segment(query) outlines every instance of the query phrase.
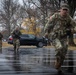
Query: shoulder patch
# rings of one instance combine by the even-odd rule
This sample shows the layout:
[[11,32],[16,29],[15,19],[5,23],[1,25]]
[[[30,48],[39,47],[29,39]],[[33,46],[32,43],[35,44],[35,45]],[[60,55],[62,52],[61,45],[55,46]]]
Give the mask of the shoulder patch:
[[59,13],[55,13],[55,18],[59,18],[60,17]]

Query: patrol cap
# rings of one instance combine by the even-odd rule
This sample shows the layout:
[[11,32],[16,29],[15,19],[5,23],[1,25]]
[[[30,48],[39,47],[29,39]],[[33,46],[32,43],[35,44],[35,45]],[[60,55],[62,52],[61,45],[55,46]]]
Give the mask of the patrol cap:
[[69,8],[68,4],[65,4],[65,3],[61,5],[61,9],[68,10],[69,10]]

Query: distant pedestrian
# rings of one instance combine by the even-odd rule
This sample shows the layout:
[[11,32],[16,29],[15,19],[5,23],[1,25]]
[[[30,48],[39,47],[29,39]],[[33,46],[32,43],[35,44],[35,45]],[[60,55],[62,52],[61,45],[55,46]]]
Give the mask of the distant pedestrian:
[[15,52],[17,52],[19,48],[20,44],[20,37],[21,33],[19,27],[17,26],[14,31],[12,31],[13,43],[14,48]]

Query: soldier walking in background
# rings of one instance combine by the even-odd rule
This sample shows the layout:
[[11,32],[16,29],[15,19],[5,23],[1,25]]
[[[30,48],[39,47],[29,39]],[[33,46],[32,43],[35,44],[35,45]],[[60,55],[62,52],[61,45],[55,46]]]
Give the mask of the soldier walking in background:
[[19,28],[18,25],[12,33],[13,40],[13,44],[15,52],[19,52],[18,51],[20,44],[20,37],[21,33]]
[[0,52],[2,52],[2,40],[3,36],[1,32],[0,33]]
[[63,72],[61,70],[61,65],[62,65],[65,58],[66,52],[67,54],[68,45],[67,41],[69,40],[67,40],[68,36],[69,33],[68,33],[71,28],[72,33],[73,31],[73,30],[76,25],[76,24],[73,20],[69,14],[69,6],[67,4],[63,4],[60,9],[60,12],[53,14],[49,19],[47,23],[44,28],[45,34],[45,36],[50,34],[50,38],[52,39],[52,43],[55,48],[55,51],[56,55],[55,53],[56,58],[55,63],[55,67],[58,71],[58,73],[59,73]]

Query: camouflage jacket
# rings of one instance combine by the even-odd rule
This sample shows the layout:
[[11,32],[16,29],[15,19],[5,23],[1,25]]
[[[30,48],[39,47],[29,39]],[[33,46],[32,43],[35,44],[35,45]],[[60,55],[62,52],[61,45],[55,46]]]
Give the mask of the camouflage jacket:
[[21,33],[19,30],[14,30],[12,33],[13,38],[18,38],[19,40]]
[[59,35],[63,34],[62,35],[66,34],[66,31],[69,30],[73,29],[76,25],[76,24],[70,16],[68,15],[65,17],[61,17],[60,13],[55,13],[55,14],[51,16],[51,17],[48,21],[44,28],[45,33],[56,32],[54,33],[59,33]]

